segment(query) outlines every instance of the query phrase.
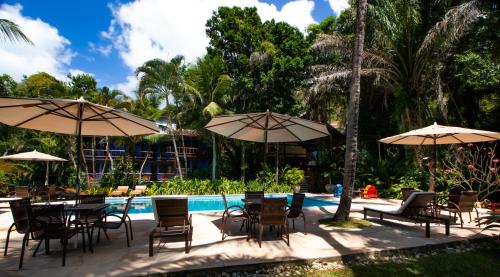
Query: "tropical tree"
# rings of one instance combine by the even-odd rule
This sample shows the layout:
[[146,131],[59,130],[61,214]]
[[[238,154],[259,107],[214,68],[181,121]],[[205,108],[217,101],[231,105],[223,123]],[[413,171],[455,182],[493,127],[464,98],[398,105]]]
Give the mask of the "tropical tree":
[[[176,109],[171,109],[171,106],[178,106],[179,102],[175,98],[184,87],[182,76],[180,76],[181,72],[180,68],[183,60],[183,56],[176,56],[168,62],[160,59],[154,59],[146,62],[136,70],[136,75],[139,79],[139,84],[138,93],[141,99],[147,95],[152,95],[160,97],[165,101],[166,107],[166,116],[171,125],[174,122]],[[171,126],[167,126],[167,129],[171,136],[172,140],[178,173],[179,177],[182,179],[183,175],[176,141],[175,132]]]
[[358,148],[358,126],[359,110],[360,94],[361,68],[363,56],[363,50],[365,34],[366,13],[367,7],[367,0],[357,0],[356,31],[355,42],[354,46],[353,55],[351,81],[349,92],[349,102],[348,106],[346,140],[345,164],[344,171],[344,187],[339,206],[333,219],[340,220],[348,220],[349,216],[355,177]]
[[[226,74],[224,74],[224,65],[221,56],[214,56],[206,55],[205,57],[197,59],[196,65],[190,68],[186,73],[187,82],[193,89],[194,95],[196,95],[197,111],[190,116],[199,118],[200,112],[204,117],[203,124],[211,118],[228,111],[223,107],[228,107],[232,99],[232,88],[233,80]],[[216,178],[217,151],[215,134],[211,132],[212,146],[212,181]]]
[[18,42],[23,42],[31,44],[33,44],[33,42],[24,34],[19,26],[15,23],[9,20],[0,18],[0,39],[5,41]]

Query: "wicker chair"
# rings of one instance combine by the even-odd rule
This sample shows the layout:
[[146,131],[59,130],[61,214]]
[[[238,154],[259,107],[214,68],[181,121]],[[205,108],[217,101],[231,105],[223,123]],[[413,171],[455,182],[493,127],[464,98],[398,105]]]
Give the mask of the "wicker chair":
[[16,186],[15,189],[15,196],[21,198],[29,198],[31,197],[30,193],[29,188],[28,186]]
[[303,218],[304,226],[304,234],[308,235],[307,234],[306,227],[306,219],[304,214],[302,210],[305,197],[305,194],[301,193],[294,193],[292,198],[292,202],[290,206],[287,210],[287,217],[288,219],[292,219],[292,225],[294,232],[295,230],[295,219],[301,217]]
[[[75,227],[71,229],[71,225],[67,225],[67,220],[63,204],[57,205],[37,205],[31,206],[30,227],[30,231],[34,240],[38,240],[39,242],[33,254],[34,258],[43,240],[45,243],[45,253],[50,254],[49,246],[50,246],[49,240],[56,239],[60,241],[63,245],[62,266],[65,266],[67,244],[69,239],[78,233],[83,231],[83,226],[77,222],[75,222]],[[85,241],[85,236],[82,236],[82,242],[83,252],[86,252]],[[23,257],[24,251],[24,245],[20,256]],[[20,269],[22,266],[22,257],[19,267]]]
[[461,227],[463,229],[463,220],[462,213],[469,213],[469,219],[470,219],[469,223],[472,222],[471,212],[476,211],[476,218],[480,217],[478,211],[475,206],[475,202],[477,202],[478,194],[476,191],[462,191],[460,195],[449,195],[449,200],[447,205],[443,205],[439,206],[440,210],[448,211],[450,217],[451,219],[451,213],[455,214],[453,217],[455,222],[457,213],[458,213],[460,219]]
[[[133,240],[133,236],[132,223],[130,218],[128,214],[131,204],[133,197],[127,198],[125,209],[122,211],[118,210],[114,210],[110,212],[105,214],[105,216],[103,220],[96,221],[93,225],[91,229],[91,239],[93,236],[94,228],[98,228],[97,242],[101,241],[100,240],[100,230],[102,229],[107,239],[109,240],[109,237],[107,233],[107,229],[120,229],[122,225],[124,225],[126,234],[127,247],[130,247],[130,240]],[[115,217],[119,219],[118,221],[114,221],[110,222],[106,220],[109,217]],[[127,218],[129,222],[127,225]]]
[[289,236],[289,226],[287,217],[286,213],[287,203],[287,198],[263,198],[262,201],[261,210],[258,218],[259,224],[259,235],[258,239],[259,247],[261,247],[262,237],[263,232],[265,226],[273,226],[277,227],[278,236],[285,237],[285,241],[289,247],[290,243]]
[[185,253],[189,253],[192,237],[193,228],[192,223],[192,215],[189,215],[188,210],[188,198],[163,198],[155,197],[151,200],[153,201],[154,214],[157,225],[149,234],[149,256],[153,256],[153,244],[155,239],[159,239],[177,236],[183,236],[185,243]]
[[23,243],[27,243],[29,232],[29,221],[28,210],[30,203],[30,198],[23,198],[21,199],[13,200],[9,202],[10,207],[14,223],[10,227],[8,230],[5,245],[4,256],[8,255],[7,254],[8,248],[9,243],[10,233],[15,230],[20,234],[24,234],[25,238],[23,239]]
[[230,206],[228,207],[226,198],[224,194],[222,194],[223,201],[224,205],[224,211],[222,217],[222,228],[221,226],[222,240],[226,239],[225,238],[225,227],[227,223],[227,221],[234,222],[243,222],[240,228],[240,232],[241,230],[246,223],[247,228],[247,232],[249,227],[248,223],[249,217],[246,211],[243,207],[236,205]]

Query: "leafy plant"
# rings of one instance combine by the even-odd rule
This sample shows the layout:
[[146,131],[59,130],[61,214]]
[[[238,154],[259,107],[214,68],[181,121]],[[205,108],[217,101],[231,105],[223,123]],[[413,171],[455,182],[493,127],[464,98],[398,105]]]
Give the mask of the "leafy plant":
[[290,187],[297,186],[295,185],[300,185],[303,181],[305,177],[304,176],[304,171],[294,167],[290,168],[287,168],[287,169],[282,176],[285,185],[287,185]]

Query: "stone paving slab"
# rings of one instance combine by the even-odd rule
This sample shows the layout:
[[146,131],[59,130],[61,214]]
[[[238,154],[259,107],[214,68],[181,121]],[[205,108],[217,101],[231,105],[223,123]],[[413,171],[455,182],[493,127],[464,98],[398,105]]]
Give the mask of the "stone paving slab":
[[[463,229],[456,225],[452,225],[450,237],[444,236],[444,225],[431,224],[431,238],[425,238],[425,227],[414,223],[388,219],[381,222],[375,217],[369,218],[373,223],[372,228],[352,229],[330,227],[318,224],[318,219],[331,217],[336,210],[336,206],[305,208],[308,235],[304,234],[301,220],[296,221],[296,230],[290,234],[290,247],[282,240],[276,237],[275,233],[266,230],[261,249],[256,241],[252,239],[248,241],[245,234],[239,232],[239,222],[228,225],[230,235],[222,242],[220,233],[221,213],[193,213],[194,229],[192,247],[189,254],[184,253],[184,241],[168,242],[160,248],[156,248],[153,257],[148,257],[148,233],[154,226],[153,214],[132,214],[134,237],[130,248],[126,248],[125,230],[111,230],[109,242],[103,237],[100,244],[94,245],[95,254],[83,253],[81,247],[75,248],[71,241],[68,249],[65,268],[61,266],[62,249],[57,241],[51,241],[51,255],[45,255],[42,248],[34,259],[31,255],[35,246],[34,241],[28,246],[22,271],[17,270],[22,236],[16,233],[12,233],[8,256],[0,258],[0,276],[86,276],[90,277],[101,276],[128,276],[233,266],[284,261],[318,259],[326,259],[343,255],[429,245],[471,239],[491,235],[488,231],[484,232],[471,224],[466,224]],[[362,206],[393,206],[397,208],[401,204],[396,200],[372,199],[361,199],[357,198],[353,201],[352,216],[362,218]],[[3,251],[7,229],[13,221],[7,208],[0,208],[0,245]],[[324,195],[312,195],[330,200],[334,198]]]

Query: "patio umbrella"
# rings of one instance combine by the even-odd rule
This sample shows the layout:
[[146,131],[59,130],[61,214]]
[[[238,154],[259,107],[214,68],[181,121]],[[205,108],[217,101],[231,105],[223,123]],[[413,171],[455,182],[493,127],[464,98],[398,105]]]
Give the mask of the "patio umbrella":
[[455,144],[468,143],[492,141],[495,140],[500,139],[500,133],[488,131],[449,126],[445,126],[434,123],[434,124],[423,128],[414,130],[397,135],[378,140],[383,143],[389,144],[412,145],[433,145],[433,153],[434,167],[431,175],[432,179],[432,183],[428,190],[434,191],[437,156],[437,145],[444,144]]
[[225,115],[215,117],[204,127],[208,130],[226,137],[240,140],[265,143],[265,153],[267,153],[267,147],[268,143],[299,142],[325,137],[330,135],[325,124],[321,124],[316,122],[287,115],[271,112],[268,110],[268,112],[243,114]]
[[46,162],[46,167],[45,186],[48,186],[49,168],[49,162],[52,161],[66,161],[68,160],[64,159],[58,157],[43,153],[42,153],[35,150],[30,152],[26,152],[10,155],[8,155],[0,157],[0,159],[17,160],[43,161]]
[[81,136],[133,136],[157,133],[158,129],[155,123],[132,114],[104,106],[92,103],[87,101],[82,97],[77,100],[56,99],[19,98],[7,97],[0,97],[0,122],[11,126],[57,133],[68,134],[77,137],[77,159],[78,163],[77,170],[77,193],[80,189],[80,185],[81,141]]

